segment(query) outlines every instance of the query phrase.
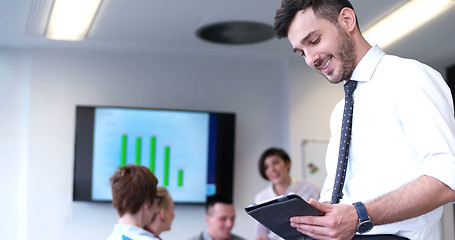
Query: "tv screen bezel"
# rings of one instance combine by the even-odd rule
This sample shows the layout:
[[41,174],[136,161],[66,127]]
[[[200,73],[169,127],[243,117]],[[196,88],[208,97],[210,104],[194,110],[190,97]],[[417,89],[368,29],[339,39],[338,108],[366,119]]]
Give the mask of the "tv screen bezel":
[[[73,191],[73,201],[110,203],[112,201],[105,201],[93,200],[91,195],[92,185],[93,155],[95,108],[130,109],[169,111],[190,112],[214,114],[218,116],[215,135],[211,130],[210,138],[215,138],[216,141],[209,140],[209,148],[216,149],[212,154],[215,154],[215,177],[216,193],[220,193],[232,199],[233,195],[234,162],[235,140],[236,114],[231,112],[210,111],[206,111],[182,109],[158,108],[138,107],[108,106],[98,105],[76,105],[75,141],[74,160]],[[176,201],[175,204],[185,204],[198,205],[205,204],[205,201],[196,203],[192,202]],[[211,128],[214,127],[211,122]]]

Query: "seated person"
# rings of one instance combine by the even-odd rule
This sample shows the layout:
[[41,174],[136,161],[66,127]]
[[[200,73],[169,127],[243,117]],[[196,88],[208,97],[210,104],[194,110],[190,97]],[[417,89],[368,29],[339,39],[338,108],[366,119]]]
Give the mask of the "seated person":
[[243,240],[245,239],[231,233],[232,228],[234,227],[235,217],[235,209],[233,205],[232,200],[224,196],[217,194],[214,195],[209,197],[208,196],[205,208],[206,208],[206,215],[205,219],[207,224],[207,230],[204,231],[189,239],[190,240]]
[[110,180],[113,198],[112,203],[116,209],[119,216],[118,224],[115,225],[112,233],[107,240],[127,240],[131,239],[136,240],[158,240],[153,234],[143,229],[146,225],[150,224],[153,214],[157,208],[157,201],[154,201],[156,196],[157,180],[153,173],[147,168],[141,165],[126,165],[114,173]]
[[166,188],[162,187],[157,187],[157,197],[158,201],[157,209],[153,215],[151,224],[146,225],[144,229],[150,232],[155,235],[158,239],[162,239],[159,236],[162,232],[171,230],[171,225],[175,215],[174,210],[174,203],[172,198]]
[[[261,202],[268,199],[291,192],[293,192],[299,195],[304,199],[308,201],[311,198],[318,200],[320,192],[318,187],[313,183],[311,181],[291,178],[289,173],[291,165],[291,160],[288,154],[283,149],[275,148],[268,148],[260,156],[258,164],[259,172],[263,179],[269,182],[269,185],[258,193],[255,198],[255,202]],[[256,240],[281,240],[282,238],[272,232],[262,225],[258,223],[256,233]]]

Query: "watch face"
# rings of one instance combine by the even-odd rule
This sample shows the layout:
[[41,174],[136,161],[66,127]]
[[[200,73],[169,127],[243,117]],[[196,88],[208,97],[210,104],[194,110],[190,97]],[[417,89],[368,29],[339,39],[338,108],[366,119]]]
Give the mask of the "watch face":
[[361,223],[360,223],[357,229],[357,232],[362,233],[360,234],[365,233],[369,231],[373,228],[374,224],[370,221],[365,221]]

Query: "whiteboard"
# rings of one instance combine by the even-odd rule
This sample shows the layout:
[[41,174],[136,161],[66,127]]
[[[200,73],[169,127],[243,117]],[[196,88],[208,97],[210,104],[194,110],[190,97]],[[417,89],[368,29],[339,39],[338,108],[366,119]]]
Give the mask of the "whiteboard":
[[329,141],[317,140],[303,140],[301,145],[303,176],[304,178],[312,181],[317,184],[321,188],[322,188],[326,175],[327,175],[325,167],[325,158],[328,142]]

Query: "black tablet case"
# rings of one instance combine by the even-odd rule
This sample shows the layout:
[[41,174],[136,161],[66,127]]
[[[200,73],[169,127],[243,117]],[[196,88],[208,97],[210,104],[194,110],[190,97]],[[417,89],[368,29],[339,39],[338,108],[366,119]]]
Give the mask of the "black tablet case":
[[270,230],[281,237],[286,240],[311,240],[312,238],[299,232],[294,228],[290,226],[290,218],[294,216],[306,216],[310,215],[315,216],[322,216],[323,214],[312,206],[299,196],[293,193],[287,194],[263,203],[257,204],[253,204],[245,208],[246,212],[255,219]]

